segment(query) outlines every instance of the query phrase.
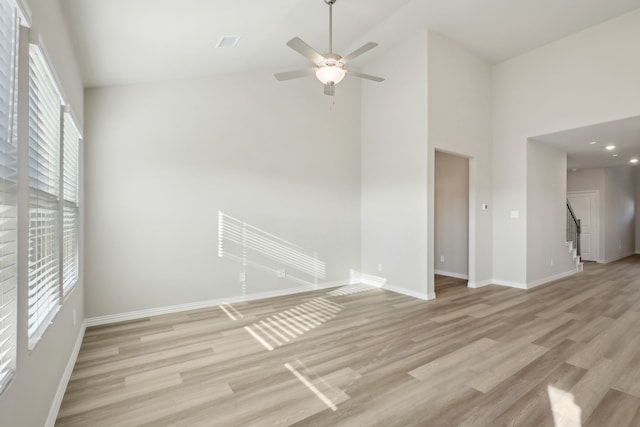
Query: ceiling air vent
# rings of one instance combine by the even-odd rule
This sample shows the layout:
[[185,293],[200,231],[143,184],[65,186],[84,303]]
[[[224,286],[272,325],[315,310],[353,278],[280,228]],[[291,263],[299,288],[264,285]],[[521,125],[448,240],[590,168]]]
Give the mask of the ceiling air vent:
[[216,46],[216,48],[231,48],[235,47],[239,39],[239,36],[222,36],[218,42]]

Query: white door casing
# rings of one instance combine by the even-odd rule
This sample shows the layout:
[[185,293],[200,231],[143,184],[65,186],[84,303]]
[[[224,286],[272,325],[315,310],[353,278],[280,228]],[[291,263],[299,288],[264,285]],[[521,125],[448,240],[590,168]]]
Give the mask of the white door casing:
[[598,261],[599,257],[599,195],[597,190],[591,191],[579,191],[567,193],[567,198],[576,216],[581,222],[581,236],[580,240],[581,248],[581,258],[585,261]]

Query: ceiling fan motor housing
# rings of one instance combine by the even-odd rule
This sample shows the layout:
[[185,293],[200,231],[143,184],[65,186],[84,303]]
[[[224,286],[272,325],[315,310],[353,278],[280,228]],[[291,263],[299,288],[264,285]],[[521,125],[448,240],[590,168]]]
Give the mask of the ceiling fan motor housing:
[[341,56],[336,54],[331,53],[323,54],[324,60],[317,64],[319,66],[336,66],[334,65],[342,66],[345,64],[344,63]]

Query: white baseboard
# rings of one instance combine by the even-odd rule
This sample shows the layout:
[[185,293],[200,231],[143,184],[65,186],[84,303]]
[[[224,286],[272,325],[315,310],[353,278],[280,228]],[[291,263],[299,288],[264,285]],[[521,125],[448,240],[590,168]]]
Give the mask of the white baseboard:
[[352,277],[352,281],[355,283],[360,283],[371,286],[383,288],[385,284],[387,279],[382,277],[367,274],[359,272],[357,276]]
[[220,306],[222,304],[227,304],[264,299],[301,293],[347,285],[351,282],[348,280],[342,280],[340,281],[329,282],[310,287],[301,287],[289,288],[266,292],[256,293],[243,296],[236,296],[224,298],[162,307],[95,317],[86,319],[86,327],[95,326],[140,319],[147,317],[176,313],[180,312]]
[[478,288],[484,286],[491,285],[491,284],[509,287],[525,290],[529,289],[557,280],[570,276],[579,272],[578,268],[576,268],[571,270],[550,276],[527,283],[522,283],[507,281],[496,279],[487,280],[479,282],[469,282],[467,287],[474,288]]
[[606,264],[612,262],[617,261],[624,258],[631,256],[635,254],[638,254],[638,252],[630,252],[625,254],[624,254],[610,258],[605,259],[601,261],[599,259],[598,263]]
[[387,284],[383,285],[383,289],[384,289],[401,294],[426,301],[435,299],[436,298],[435,294],[431,293],[423,293]]
[[461,279],[468,280],[468,275],[466,274],[457,273],[440,270],[434,270],[434,274],[439,275],[456,278]]
[[478,288],[490,285],[495,283],[491,280],[483,280],[485,281],[473,282],[469,281],[466,285],[470,288]]
[[527,285],[523,283],[521,283],[506,281],[498,279],[492,279],[491,282],[492,284],[520,289],[526,290],[527,289]]
[[56,420],[65,392],[72,373],[84,338],[87,322],[84,320],[81,326],[74,346],[65,369],[61,378],[45,424],[45,427],[54,427]]
[[360,272],[352,271],[351,277],[352,283],[359,283],[388,290],[394,292],[422,300],[430,300],[435,299],[435,294],[423,293],[418,292],[395,286],[387,283],[387,279],[386,278]]
[[562,273],[560,273],[530,282],[526,285],[528,290],[530,289],[547,283],[565,278],[575,274],[579,272],[577,268],[573,269]]

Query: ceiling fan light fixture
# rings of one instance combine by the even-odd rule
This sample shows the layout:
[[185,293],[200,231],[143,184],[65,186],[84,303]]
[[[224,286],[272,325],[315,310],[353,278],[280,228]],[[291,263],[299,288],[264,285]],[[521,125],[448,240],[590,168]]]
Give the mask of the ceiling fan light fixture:
[[346,71],[341,67],[337,65],[325,65],[319,67],[316,71],[316,76],[321,83],[326,84],[330,83],[337,84],[346,76]]

